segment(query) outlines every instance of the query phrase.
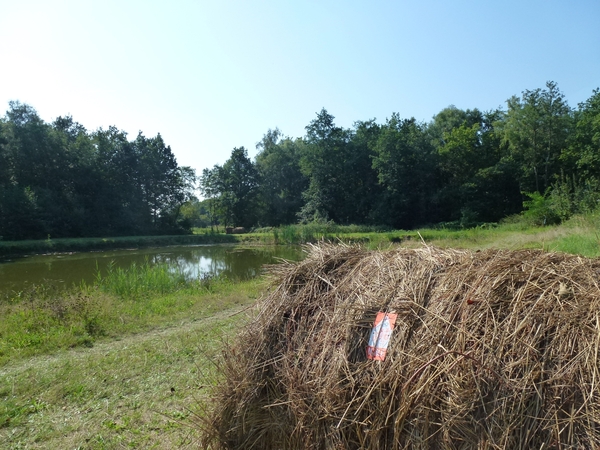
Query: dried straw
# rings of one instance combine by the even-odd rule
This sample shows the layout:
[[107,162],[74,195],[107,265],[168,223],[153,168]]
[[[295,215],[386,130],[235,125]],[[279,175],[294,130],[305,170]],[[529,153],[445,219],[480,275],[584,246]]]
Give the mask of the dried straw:
[[[600,448],[599,350],[600,346],[600,261],[533,250],[472,252],[431,248],[370,251],[351,246],[313,245],[305,261],[274,267],[275,288],[259,305],[261,311],[224,354],[222,384],[215,390],[214,407],[205,424],[202,445],[216,449],[535,449]],[[385,362],[367,360],[365,350],[377,311],[395,311],[398,316]]]

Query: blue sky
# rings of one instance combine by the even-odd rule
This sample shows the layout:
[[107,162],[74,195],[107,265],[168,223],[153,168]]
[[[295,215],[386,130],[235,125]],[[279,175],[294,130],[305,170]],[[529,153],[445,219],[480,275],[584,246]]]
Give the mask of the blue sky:
[[572,107],[590,97],[593,89],[600,87],[600,0],[415,1],[260,1],[106,0],[100,1],[0,0],[0,108],[5,112],[11,99],[32,105],[46,122],[67,114],[90,130],[113,125],[128,132],[132,140],[141,130],[148,138],[160,133],[175,154],[180,165],[190,165],[198,171],[226,161],[234,147],[245,146],[253,157],[256,153],[255,145],[269,128],[278,127],[286,136],[303,137],[305,127],[324,106],[342,127],[351,127],[355,121],[374,119],[381,123],[394,112],[426,122],[447,105],[485,110],[503,106],[508,98],[527,89],[543,88],[547,80],[556,81]]

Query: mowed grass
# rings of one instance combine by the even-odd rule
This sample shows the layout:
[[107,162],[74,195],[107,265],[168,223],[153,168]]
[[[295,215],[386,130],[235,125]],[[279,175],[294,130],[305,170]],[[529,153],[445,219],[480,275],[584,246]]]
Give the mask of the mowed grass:
[[600,257],[600,217],[597,213],[584,216],[577,216],[562,224],[548,227],[534,227],[520,221],[504,223],[495,226],[481,227],[465,230],[419,230],[417,237],[405,242],[405,245],[414,246],[425,244],[446,248],[450,247],[472,249],[502,248],[509,249],[535,248],[544,250],[576,254],[588,257]]
[[215,362],[221,349],[221,336],[232,334],[244,318],[243,313],[235,314],[239,308],[215,318],[187,322],[176,327],[110,342],[102,342],[89,349],[78,349],[47,356],[36,357],[0,368],[0,448],[21,449],[84,449],[149,448],[169,449],[193,446],[198,434],[194,425],[207,385],[214,383]]

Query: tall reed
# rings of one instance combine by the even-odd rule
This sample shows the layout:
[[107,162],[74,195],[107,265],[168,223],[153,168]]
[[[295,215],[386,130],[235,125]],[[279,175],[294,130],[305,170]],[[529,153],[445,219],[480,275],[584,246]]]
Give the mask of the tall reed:
[[150,265],[147,260],[145,263],[140,265],[133,263],[129,268],[125,269],[109,264],[107,274],[103,276],[99,270],[97,271],[95,283],[102,291],[115,295],[122,298],[137,298],[153,294],[164,294],[175,291],[191,284],[191,280],[182,271],[176,270],[166,264]]

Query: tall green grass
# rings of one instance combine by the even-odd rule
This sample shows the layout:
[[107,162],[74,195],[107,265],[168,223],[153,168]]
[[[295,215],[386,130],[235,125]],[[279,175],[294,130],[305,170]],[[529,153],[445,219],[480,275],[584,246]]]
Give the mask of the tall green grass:
[[548,250],[557,251],[567,253],[576,254],[588,257],[598,257],[600,254],[600,239],[597,234],[592,235],[590,234],[585,234],[583,235],[571,235],[560,238],[548,244]]
[[338,225],[334,223],[310,223],[306,224],[301,224],[287,225],[275,228],[256,230],[256,234],[271,235],[273,243],[288,245],[295,245],[316,242],[320,240],[341,241],[351,241],[355,240],[366,241],[370,239],[362,239],[359,235],[374,234],[389,231],[389,228],[380,226],[358,225]]
[[95,285],[103,291],[120,297],[133,299],[156,294],[162,295],[168,293],[178,290],[184,287],[197,287],[197,282],[190,279],[183,272],[175,270],[167,264],[152,265],[147,262],[139,265],[134,263],[128,268],[115,267],[111,264],[107,269],[107,273],[103,276],[99,269],[97,271],[95,279]]

